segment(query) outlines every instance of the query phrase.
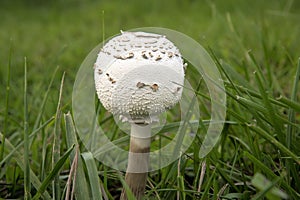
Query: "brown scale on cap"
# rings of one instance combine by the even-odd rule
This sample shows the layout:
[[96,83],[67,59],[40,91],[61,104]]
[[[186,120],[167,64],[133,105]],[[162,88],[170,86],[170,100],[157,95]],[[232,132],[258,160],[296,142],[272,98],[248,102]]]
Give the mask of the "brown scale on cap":
[[141,82],[138,82],[136,86],[139,88],[144,88],[142,87],[146,86],[146,84]]
[[151,88],[153,92],[156,92],[157,91],[159,87],[158,84],[155,83],[149,87]]
[[158,57],[154,60],[157,61],[158,61],[162,59],[162,58],[159,54]]
[[144,59],[148,59],[147,54],[146,56],[146,51],[144,51],[142,52],[142,56]]
[[168,57],[171,58],[173,57],[173,53],[172,52],[168,52]]
[[100,76],[103,72],[99,67],[98,72],[98,73]]

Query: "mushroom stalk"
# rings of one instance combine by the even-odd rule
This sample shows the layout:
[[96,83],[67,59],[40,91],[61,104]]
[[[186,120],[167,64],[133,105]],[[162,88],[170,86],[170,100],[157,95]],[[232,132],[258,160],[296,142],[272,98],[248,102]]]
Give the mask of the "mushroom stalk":
[[[131,125],[130,148],[128,159],[128,164],[126,173],[125,177],[125,181],[136,198],[138,200],[142,199],[144,195],[146,184],[149,165],[149,155],[151,139],[151,124],[137,124],[133,123]],[[120,199],[123,200],[127,200],[127,195],[125,190],[123,187],[122,193]]]

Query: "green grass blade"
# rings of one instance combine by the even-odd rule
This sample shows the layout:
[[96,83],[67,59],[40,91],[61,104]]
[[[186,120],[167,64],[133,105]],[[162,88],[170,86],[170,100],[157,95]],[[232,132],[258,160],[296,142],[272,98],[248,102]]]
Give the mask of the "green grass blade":
[[24,61],[24,162],[25,166],[24,175],[24,191],[25,197],[24,195],[25,200],[27,200],[31,199],[31,191],[30,172],[30,163],[29,152],[30,150],[28,126],[28,111],[27,92],[27,60],[25,56]]
[[[186,129],[188,129],[188,127],[190,124],[188,123],[191,118],[192,112],[189,112],[193,109],[195,109],[194,106],[196,102],[196,96],[197,95],[193,96],[188,108],[187,107],[186,113],[184,119],[181,124],[180,124],[178,133],[176,134],[180,137],[176,138],[176,143],[174,147],[173,155],[171,156],[176,157],[181,154],[181,147],[183,142]],[[197,89],[199,88],[201,83],[199,83],[199,85]]]
[[[61,82],[60,88],[58,101],[55,119],[54,135],[52,159],[52,166],[54,167],[58,161],[60,157],[60,145],[61,129],[60,125],[61,121],[61,112],[62,98],[62,94],[64,82],[65,72],[62,77]],[[52,184],[53,190],[53,195],[55,198],[56,199],[60,199],[61,196],[60,191],[60,183],[59,176],[58,174],[54,177],[53,186]]]
[[[78,161],[77,168],[75,176],[75,196],[77,200],[83,200],[87,198],[87,196],[91,196],[89,194],[89,190],[87,181],[85,176],[83,163],[82,159],[79,155],[78,157]],[[70,148],[74,143],[77,147],[78,146],[78,142],[76,136],[75,127],[72,118],[71,114],[68,112],[68,113],[64,115],[66,131],[66,137],[68,148]],[[71,163],[73,163],[75,156],[75,152],[71,152],[70,157]]]
[[299,157],[288,149],[287,147],[278,141],[264,130],[259,127],[254,126],[250,125],[249,124],[249,128],[264,138],[275,146],[280,150],[286,155],[290,157],[299,165],[300,165],[300,157]]
[[[13,150],[9,151],[9,153],[1,160],[0,165],[1,166],[10,158],[14,155],[14,154],[20,147],[24,146],[24,141],[21,141]],[[37,129],[34,131],[29,135],[29,139],[30,139],[37,135],[41,129],[45,127],[55,119],[53,118],[51,118],[48,120]],[[5,140],[5,136],[3,134],[3,136]]]
[[87,152],[82,154],[82,157],[84,161],[86,167],[89,180],[89,182],[92,194],[92,199],[95,199],[102,200],[102,195],[101,193],[99,180],[98,173],[94,159],[94,158],[91,152]]
[[[6,138],[5,147],[6,152],[10,152],[13,151],[15,152],[14,155],[13,159],[16,160],[16,161],[18,165],[21,169],[21,170],[25,171],[25,165],[23,157],[23,154],[16,150],[16,149],[12,143],[7,139]],[[39,179],[31,169],[30,171],[30,179],[32,184],[36,190],[41,187],[41,183]],[[43,197],[47,200],[51,200],[51,197],[47,191],[45,191],[43,195]],[[1,132],[0,135],[2,139],[4,136]]]
[[[5,108],[3,130],[3,137],[0,152],[0,160],[2,160],[3,159],[5,143],[5,137],[7,133],[8,114],[9,106],[10,87],[10,81],[11,77],[10,70],[11,72],[11,67],[12,49],[12,45],[10,46],[9,57],[7,69],[8,70],[7,75],[6,89],[5,102]],[[1,164],[0,166],[2,166]]]
[[135,196],[134,195],[124,179],[121,175],[120,173],[117,173],[118,176],[120,181],[121,181],[123,188],[124,189],[127,196],[127,199],[132,200],[136,200]]
[[38,189],[36,195],[32,198],[35,200],[35,199],[39,199],[40,197],[45,191],[47,187],[56,176],[59,176],[59,172],[61,168],[62,168],[69,156],[73,150],[75,146],[75,145],[72,146],[66,151],[64,155],[60,158],[54,166],[52,170],[42,183],[40,187]]
[[[275,179],[279,177],[270,169],[263,163],[255,157],[248,152],[246,151],[243,152],[243,153],[245,157],[246,157],[252,161],[254,165],[255,165],[263,172],[268,176],[273,179]],[[290,196],[291,196],[295,199],[299,199],[300,197],[300,193],[299,193],[292,188],[287,182],[283,181],[282,180],[281,184],[283,188],[287,191],[289,191]]]
[[229,185],[237,191],[240,192],[240,191],[236,185],[235,186],[233,179],[232,181],[231,176],[224,172],[222,168],[221,168],[219,164],[218,166],[217,164],[216,169],[219,173],[219,174],[222,178],[228,182],[228,184],[231,184]]
[[279,181],[283,178],[278,177],[273,181],[272,182],[270,181],[260,173],[256,173],[251,181],[252,184],[261,191],[255,195],[252,199],[253,200],[257,200],[262,199],[266,196],[269,200],[273,200],[288,199],[288,196],[282,191],[275,187]]
[[210,190],[213,183],[213,179],[215,178],[216,174],[216,170],[214,170],[208,179],[208,180],[203,193],[202,192],[200,200],[202,200],[209,199],[208,195],[209,191]]
[[177,192],[180,192],[180,199],[185,200],[186,198],[185,188],[184,183],[184,177],[181,175],[177,177],[177,184],[179,191]]
[[[284,123],[289,124],[295,127],[300,127],[299,125],[295,123],[291,123],[290,121],[283,117],[277,114],[271,115],[267,108],[266,108],[262,105],[256,102],[249,99],[243,97],[237,96],[236,99],[240,105],[244,106],[248,111],[249,112],[253,114],[251,115],[257,116],[257,112],[258,112],[262,113],[265,117],[264,116],[263,120],[267,120],[268,122],[272,119],[269,118],[276,118],[276,120],[281,120],[283,124]],[[229,108],[228,111],[229,113],[230,111],[232,115],[233,114],[232,112]],[[241,121],[243,121],[242,118]]]
[[[259,73],[257,74],[261,77],[263,77],[263,74],[261,66],[260,66],[255,58],[255,57],[251,51],[248,51],[248,56],[249,54],[250,59],[253,63],[256,70],[255,73]],[[266,82],[268,80],[264,79],[261,79],[262,81],[261,85],[262,84],[266,85]],[[267,84],[268,87],[270,85],[268,84]]]
[[264,107],[266,107],[267,111],[267,115],[269,119],[270,122],[275,129],[275,132],[278,136],[280,142],[283,143],[285,142],[284,138],[285,136],[281,129],[282,124],[280,120],[278,120],[277,115],[277,114],[275,111],[275,110],[271,104],[269,98],[269,96],[266,91],[263,84],[263,78],[260,73],[255,73],[256,82],[258,83],[258,87],[262,97],[262,102]]
[[267,110],[264,106],[253,101],[243,97],[239,96],[236,97],[236,98],[239,103],[244,105],[247,108],[251,108],[255,111],[261,112],[262,113],[266,115],[268,111]]
[[[40,143],[42,144],[41,156],[40,173],[40,180],[44,180],[46,176],[46,174],[47,168],[46,170],[47,164],[47,155],[49,151],[48,147],[47,149],[48,143],[47,138],[48,140],[49,133],[46,132],[45,129],[42,129],[41,132],[41,138],[42,138]],[[54,117],[53,118],[54,120]]]
[[55,69],[50,81],[50,82],[44,95],[41,106],[39,110],[38,116],[37,117],[35,121],[34,128],[32,129],[36,129],[39,125],[42,118],[42,116],[44,112],[47,100],[49,96],[49,93],[54,81],[54,79],[59,68],[59,67],[58,65],[56,69]]
[[[181,199],[184,200],[186,199],[186,195],[184,181],[184,176],[182,175],[181,174],[182,161],[183,159],[181,154],[178,160],[177,169],[177,199]],[[184,166],[183,167],[184,169]]]
[[288,106],[286,107],[289,107],[294,110],[298,112],[300,112],[300,103],[298,103],[289,99],[285,98],[287,97],[280,96],[278,99],[278,101],[283,103],[284,104]]
[[238,95],[239,93],[239,91],[233,82],[232,77],[230,76],[222,65],[212,49],[209,49],[216,63],[216,65],[220,71],[222,71],[225,76],[229,82],[230,84],[231,85],[232,85],[234,89],[237,93]]
[[[262,97],[260,93],[248,88],[238,85],[234,85],[234,86],[229,83],[230,82],[225,82],[226,86],[229,88],[237,88],[240,92],[249,96],[254,97],[260,99],[262,99]],[[279,100],[280,98],[277,99],[271,98],[269,100],[272,104],[282,107],[288,108],[289,106],[287,104],[280,101]],[[300,110],[300,105],[298,105],[298,106]]]
[[[299,178],[295,178],[300,175],[298,174],[297,170],[293,164],[290,160],[287,160],[286,162],[287,176],[287,180],[291,181],[290,177],[292,176],[298,188],[300,187],[300,182]],[[291,95],[291,101],[297,102],[297,96],[298,86],[300,78],[300,58],[298,61],[298,65],[295,77]],[[287,129],[286,144],[288,149],[291,149],[292,143],[292,142],[295,138],[295,136],[297,132],[296,128],[289,124],[287,125]],[[291,123],[296,123],[296,119],[295,112],[291,107],[288,112],[288,118]],[[298,131],[300,130],[299,128]]]
[[107,166],[103,166],[103,182],[102,180],[103,188],[102,192],[103,194],[103,198],[106,199],[114,199],[112,195],[111,195],[109,191],[109,187],[108,176],[109,178],[108,168]]
[[[219,65],[219,68],[223,67],[221,68],[225,71],[222,71],[227,74],[226,76],[229,81],[235,88],[235,90],[241,91],[239,89],[239,88],[240,87],[250,89],[248,90],[253,89],[253,88],[245,78],[246,77],[244,77],[234,69],[233,68],[233,67],[228,64],[224,62],[222,62],[220,67]],[[233,83],[233,79],[235,83],[236,81],[236,84]],[[216,57],[215,59],[217,59]],[[238,87],[236,86],[240,86]]]

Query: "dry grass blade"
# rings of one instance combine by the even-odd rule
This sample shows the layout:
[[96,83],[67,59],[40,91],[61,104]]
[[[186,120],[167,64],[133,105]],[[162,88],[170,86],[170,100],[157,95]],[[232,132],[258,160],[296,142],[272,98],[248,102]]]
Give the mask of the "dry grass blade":
[[201,189],[204,178],[206,170],[206,162],[204,159],[203,162],[201,164],[201,170],[199,182],[198,188],[197,192],[200,193],[201,191]]
[[[76,147],[76,151],[71,167],[69,175],[67,182],[67,188],[65,200],[69,200],[69,196],[71,200],[73,200],[75,188],[76,179],[76,175],[78,164],[78,151],[79,153],[78,147]],[[71,192],[71,198],[70,195],[70,190]],[[71,191],[71,187],[72,185],[72,189]],[[73,179],[73,184],[72,182]]]

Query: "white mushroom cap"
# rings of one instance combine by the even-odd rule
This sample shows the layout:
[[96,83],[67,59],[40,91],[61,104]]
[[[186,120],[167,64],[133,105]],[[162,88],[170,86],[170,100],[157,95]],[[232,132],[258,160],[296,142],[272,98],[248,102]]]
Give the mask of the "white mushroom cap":
[[152,33],[138,32],[122,32],[121,35],[114,37],[106,43],[99,53],[94,68],[94,72],[95,85],[98,97],[105,108],[114,114],[125,116],[129,121],[134,120],[143,120],[148,117],[157,115],[174,106],[180,100],[182,92],[182,87],[184,83],[184,67],[183,60],[179,51],[175,45],[164,36]]

